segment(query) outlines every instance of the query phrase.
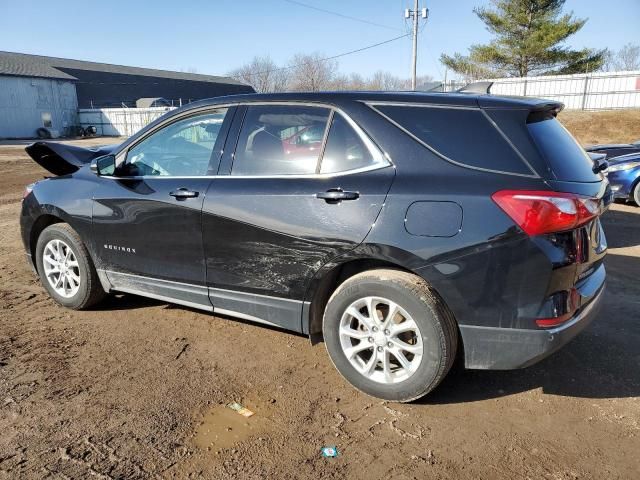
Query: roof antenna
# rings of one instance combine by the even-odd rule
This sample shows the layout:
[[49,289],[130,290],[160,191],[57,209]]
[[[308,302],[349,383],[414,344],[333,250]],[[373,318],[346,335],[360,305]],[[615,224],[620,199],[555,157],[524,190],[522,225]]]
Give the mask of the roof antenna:
[[458,93],[481,94],[490,94],[490,90],[494,82],[490,81],[481,81],[477,82],[470,83],[461,88],[457,90]]

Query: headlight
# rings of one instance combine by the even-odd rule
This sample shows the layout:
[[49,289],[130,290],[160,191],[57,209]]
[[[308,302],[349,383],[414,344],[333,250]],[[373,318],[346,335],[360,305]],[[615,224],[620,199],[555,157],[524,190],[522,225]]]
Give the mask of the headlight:
[[33,190],[33,188],[36,182],[26,185],[22,195],[23,201]]
[[640,161],[633,161],[635,162],[620,163],[622,164],[614,165],[610,165],[607,170],[609,172],[621,171],[633,169],[634,168],[640,166]]

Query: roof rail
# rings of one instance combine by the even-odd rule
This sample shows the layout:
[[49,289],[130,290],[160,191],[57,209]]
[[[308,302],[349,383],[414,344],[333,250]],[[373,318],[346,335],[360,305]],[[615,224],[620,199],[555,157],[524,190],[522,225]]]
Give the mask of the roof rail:
[[461,88],[456,91],[459,93],[482,94],[490,94],[490,90],[494,82],[488,81],[478,81],[480,82],[475,82],[468,84]]

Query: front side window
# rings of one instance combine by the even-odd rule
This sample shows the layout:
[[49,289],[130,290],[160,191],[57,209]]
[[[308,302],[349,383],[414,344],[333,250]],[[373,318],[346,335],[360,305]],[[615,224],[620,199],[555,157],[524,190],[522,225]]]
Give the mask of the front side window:
[[129,150],[126,161],[119,174],[127,176],[202,176],[207,175],[212,153],[228,109],[219,109],[212,112],[193,116],[175,122],[163,128],[142,141]]
[[330,111],[326,108],[318,107],[279,105],[248,106],[238,141],[232,168],[231,175],[289,175],[312,174],[316,172]]

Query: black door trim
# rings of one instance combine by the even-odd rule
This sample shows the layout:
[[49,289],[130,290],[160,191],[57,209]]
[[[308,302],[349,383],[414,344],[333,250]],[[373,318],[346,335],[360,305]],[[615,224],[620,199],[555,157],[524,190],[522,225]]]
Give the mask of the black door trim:
[[202,286],[107,270],[98,270],[103,286],[110,290],[133,294],[204,310],[218,314],[231,316],[292,331],[301,332],[300,319],[303,312],[309,310],[309,302],[231,290]]
[[238,291],[209,287],[210,302],[214,305],[214,313],[226,314],[293,331],[300,332],[300,320],[304,303],[309,303],[303,301]]

